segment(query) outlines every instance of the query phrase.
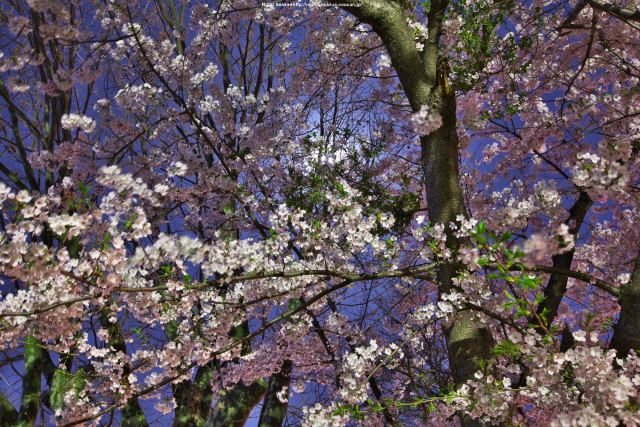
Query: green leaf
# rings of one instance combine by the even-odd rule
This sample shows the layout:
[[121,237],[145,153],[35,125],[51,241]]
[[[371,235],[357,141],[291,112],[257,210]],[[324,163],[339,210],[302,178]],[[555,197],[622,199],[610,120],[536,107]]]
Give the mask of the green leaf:
[[168,338],[173,341],[177,338],[177,333],[178,325],[177,321],[173,320],[171,320],[166,324],[165,328],[165,332]]
[[160,274],[159,272],[160,277],[168,277],[172,274],[173,270],[173,268],[171,265],[167,264],[163,264],[160,268]]
[[68,390],[69,383],[68,374],[64,371],[57,369],[54,373],[50,390],[50,404],[53,409],[58,409],[62,407],[64,401],[64,397]]
[[50,389],[49,398],[49,402],[53,410],[63,407],[64,398],[67,393],[73,390],[78,395],[83,389],[86,383],[84,370],[80,369],[74,374],[68,372],[61,369],[57,369],[54,373]]
[[133,225],[133,224],[137,218],[137,214],[134,213],[124,224],[124,229],[125,231],[129,231],[132,229]]
[[85,196],[89,195],[90,187],[86,185],[82,182],[80,181],[78,185],[78,188],[81,194]]
[[288,301],[288,311],[291,312],[295,311],[296,310],[302,305],[302,301],[299,299],[295,298]]
[[79,236],[73,236],[66,244],[67,248],[69,252],[69,256],[73,259],[75,259],[79,258],[79,255],[82,248],[82,244],[81,244]]
[[112,238],[112,237],[110,233],[106,232],[103,237],[101,244],[101,248],[103,251],[107,250],[111,242]]
[[496,345],[492,350],[493,354],[497,356],[508,356],[516,358],[520,355],[520,351],[518,346],[514,343],[508,340],[503,340]]
[[525,276],[523,276],[517,279],[517,281],[518,285],[522,287],[523,289],[527,290],[531,290],[537,288],[539,285],[539,278],[535,277]]
[[275,239],[277,237],[277,233],[276,232],[273,228],[269,228],[269,238],[271,239]]
[[73,383],[74,391],[78,394],[84,389],[86,384],[85,373],[84,369],[80,368],[73,377]]
[[41,350],[35,337],[31,336],[27,336],[25,339],[24,348],[24,362],[25,370],[32,368],[34,364],[38,361],[40,354]]
[[235,212],[235,203],[232,201],[229,202],[223,206],[223,211],[225,215],[230,216]]

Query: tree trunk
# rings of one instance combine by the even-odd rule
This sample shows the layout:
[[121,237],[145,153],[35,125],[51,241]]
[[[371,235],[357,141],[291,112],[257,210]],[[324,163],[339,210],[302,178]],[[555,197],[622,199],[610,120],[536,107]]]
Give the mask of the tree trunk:
[[[126,402],[121,411],[121,423],[122,427],[149,427],[145,415],[136,397]],[[109,340],[108,344],[117,351],[127,354],[126,344],[122,336],[122,332],[118,324],[109,322],[109,312],[105,310],[101,314],[101,322],[103,326],[109,333]],[[126,377],[131,371],[126,364],[122,373]]]
[[0,425],[5,426],[12,426],[16,424],[18,419],[18,413],[10,402],[3,393],[0,393]]
[[36,338],[32,336],[26,336],[24,344],[24,364],[22,382],[22,392],[20,408],[17,425],[20,427],[33,426],[36,421],[40,407],[41,397],[42,355],[43,351],[40,344]]
[[[449,0],[436,0],[431,2],[428,24],[429,37],[422,52],[417,50],[413,36],[406,23],[402,6],[388,0],[370,0],[361,2],[354,6],[344,8],[365,23],[370,24],[383,41],[413,111],[418,112],[424,106],[441,115],[443,124],[441,128],[421,138],[422,160],[429,218],[433,222],[447,225],[459,215],[466,216],[463,195],[458,176],[459,144],[456,127],[456,111],[455,94],[448,86],[446,63],[440,55],[439,39],[442,32],[442,20]],[[477,369],[476,360],[489,358],[494,341],[489,330],[474,318],[472,311],[461,311],[456,314],[451,324],[445,331],[452,375],[456,384],[460,385],[470,378]],[[441,292],[449,292],[458,267],[453,263],[440,268],[437,275]],[[448,246],[454,256],[459,244],[448,229]],[[474,425],[473,421],[464,419],[464,425]]]
[[615,327],[610,347],[616,350],[619,357],[623,357],[627,356],[630,350],[640,351],[640,255],[636,258],[632,274],[629,282],[622,287],[619,299],[621,309],[619,319]]
[[203,366],[198,368],[193,382],[187,380],[174,386],[173,394],[176,402],[176,406],[173,427],[201,427],[205,424],[209,411],[213,394],[211,387],[211,367],[207,366]]
[[[442,127],[421,139],[425,186],[430,220],[435,223],[448,224],[459,216],[467,217],[464,203],[463,192],[459,182],[458,152],[459,148],[456,127],[456,112],[455,95],[448,87],[445,70],[438,70],[437,84],[432,93],[431,107],[441,115],[443,122]],[[471,378],[477,369],[477,360],[482,359],[489,359],[494,341],[489,330],[479,322],[471,311],[464,310],[457,313],[449,326],[445,330],[452,375],[456,384],[460,384]],[[452,263],[439,268],[437,275],[441,292],[449,292],[452,288],[452,280],[456,274],[459,265]],[[447,227],[447,246],[455,256],[460,242]]]
[[267,382],[264,380],[258,380],[247,386],[241,383],[235,385],[226,390],[219,391],[218,399],[211,415],[206,422],[205,427],[242,427],[248,418],[253,408],[257,405],[264,395],[267,390]]
[[[544,291],[545,298],[539,306],[537,311],[539,315],[545,314],[547,326],[551,325],[557,314],[560,303],[566,291],[568,276],[554,273],[550,275],[547,285]],[[573,235],[575,243],[577,244],[578,233],[589,209],[593,202],[586,192],[581,192],[578,198],[569,211],[569,217],[564,223],[570,226],[569,232]],[[569,270],[573,260],[575,249],[555,255],[552,258],[554,268]],[[539,332],[542,332],[539,327]]]
[[[258,425],[261,427],[281,427],[287,414],[288,400],[290,393],[289,389],[291,378],[291,374],[293,363],[287,359],[283,364],[280,372],[275,373],[270,377],[267,391],[263,402]],[[278,398],[278,393],[282,393],[284,402]]]

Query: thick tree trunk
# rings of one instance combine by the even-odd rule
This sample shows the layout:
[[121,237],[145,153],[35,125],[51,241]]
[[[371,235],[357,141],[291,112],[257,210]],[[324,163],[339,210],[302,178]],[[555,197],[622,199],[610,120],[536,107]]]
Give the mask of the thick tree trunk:
[[17,426],[21,427],[34,426],[37,418],[40,407],[41,399],[41,389],[42,361],[43,351],[40,344],[36,338],[32,336],[27,336],[23,345],[24,351],[24,364],[22,382],[22,394]]
[[173,427],[201,427],[205,424],[210,408],[212,398],[211,379],[211,368],[208,366],[203,366],[198,368],[193,382],[189,381],[185,381],[174,386],[173,394],[176,402],[176,406]]
[[[447,225],[459,215],[466,216],[463,195],[458,176],[459,146],[456,128],[456,113],[455,94],[448,86],[446,64],[440,54],[439,40],[442,30],[442,20],[448,4],[448,0],[436,0],[431,2],[428,24],[429,37],[423,52],[416,50],[413,35],[407,26],[402,6],[398,3],[387,0],[369,0],[345,9],[364,22],[370,24],[384,43],[413,111],[418,112],[424,106],[442,115],[443,127],[421,138],[422,154],[429,218],[433,222]],[[489,330],[484,326],[468,311],[462,311],[456,314],[450,326],[445,330],[452,374],[457,385],[471,378],[477,367],[477,360],[489,358],[494,341]],[[458,267],[453,263],[439,268],[438,277],[441,292],[449,292]],[[455,255],[459,242],[448,232],[448,246]],[[474,425],[472,421],[463,419],[464,425]]]
[[[122,427],[148,427],[145,415],[136,397],[128,401],[121,409],[121,423]],[[111,323],[109,320],[109,314],[106,310],[101,313],[101,322],[109,334],[109,340],[108,344],[114,348],[115,350],[126,354],[127,351],[125,342],[122,336],[122,331],[117,323]],[[126,364],[122,375],[126,376],[131,372]]]
[[[441,128],[421,139],[425,186],[428,206],[429,218],[432,222],[447,224],[455,220],[457,216],[467,216],[464,204],[463,192],[459,182],[458,152],[459,148],[456,127],[456,111],[455,96],[448,88],[445,74],[441,72],[441,77],[437,79],[438,85],[433,90],[430,106],[442,116],[443,124]],[[478,368],[477,363],[479,359],[489,359],[494,341],[489,330],[476,319],[473,312],[466,310],[457,313],[450,325],[445,330],[452,375],[456,384],[460,384],[471,378]],[[456,274],[458,267],[455,262],[440,268],[437,273],[441,292],[449,292],[452,288],[452,280]],[[447,234],[447,245],[454,255],[461,243],[448,229]]]
[[[538,314],[541,315],[544,311],[546,320],[547,326],[551,325],[557,314],[559,306],[566,291],[567,286],[568,276],[554,273],[550,275],[547,285],[544,291],[545,298],[538,308]],[[569,231],[573,236],[577,245],[578,234],[588,211],[593,202],[586,192],[581,192],[578,198],[569,210],[569,218],[564,222],[570,227]],[[552,257],[553,267],[559,269],[566,270],[570,270],[572,262],[574,257],[575,249],[574,249]],[[543,332],[540,327],[539,332]]]
[[267,390],[267,382],[264,380],[255,381],[248,386],[241,384],[237,384],[230,388],[219,392],[217,401],[210,416],[205,424],[205,427],[242,427],[248,418],[252,410],[259,402],[265,394]]
[[[265,395],[268,389],[268,381],[263,379],[259,379],[247,385],[241,382],[235,384],[225,389],[220,390],[217,394],[217,399],[212,411],[205,424],[205,427],[242,427],[255,407]],[[247,320],[242,324],[232,327],[229,333],[229,335],[238,339],[245,337],[249,334],[249,326]],[[249,342],[245,342],[242,347],[241,354],[247,354],[251,351]]]
[[18,419],[18,413],[10,402],[3,393],[0,393],[0,425],[5,426],[12,426],[16,424]]
[[640,351],[640,254],[636,259],[630,281],[622,287],[619,299],[621,310],[619,319],[614,329],[614,332],[610,347],[617,350],[619,358],[627,356],[630,350]]
[[[291,378],[291,373],[293,365],[292,362],[287,360],[283,364],[280,372],[275,373],[270,377],[267,391],[262,406],[258,425],[261,427],[281,427],[286,416],[288,405],[288,400],[290,393],[289,389]],[[281,392],[282,401],[277,395]]]

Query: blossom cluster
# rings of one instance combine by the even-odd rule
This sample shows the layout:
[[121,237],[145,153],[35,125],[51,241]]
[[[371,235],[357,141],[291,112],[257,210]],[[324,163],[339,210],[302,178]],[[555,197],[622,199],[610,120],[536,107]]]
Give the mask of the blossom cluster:
[[385,368],[391,368],[394,364],[389,362],[392,358],[394,363],[404,356],[396,344],[392,343],[387,348],[380,348],[375,340],[371,340],[367,346],[356,347],[354,351],[343,356],[343,365],[341,379],[341,387],[339,391],[340,396],[346,403],[357,404],[367,400],[369,384],[367,380],[370,375],[373,375],[374,370],[378,368],[377,363],[383,364]]
[[65,129],[70,129],[79,128],[87,132],[91,132],[95,129],[96,123],[92,118],[85,116],[77,114],[66,114],[62,116],[61,121],[62,127]]
[[427,105],[423,105],[418,113],[414,113],[411,117],[411,122],[414,131],[418,136],[428,135],[441,127],[443,123],[442,118],[437,111],[432,111]]
[[535,331],[530,330],[524,335],[514,331],[500,347],[511,348],[509,355],[499,359],[497,363],[484,371],[478,371],[473,379],[459,390],[457,404],[473,417],[488,420],[504,420],[510,418],[512,405],[525,406],[530,403],[535,405],[526,415],[531,421],[542,416],[541,408],[555,408],[555,415],[546,421],[554,426],[623,425],[639,425],[640,417],[630,405],[637,400],[640,387],[640,361],[634,353],[624,360],[616,358],[615,351],[600,348],[598,334],[593,331],[586,340],[584,331],[574,332],[577,346],[564,352],[557,352],[545,345]]

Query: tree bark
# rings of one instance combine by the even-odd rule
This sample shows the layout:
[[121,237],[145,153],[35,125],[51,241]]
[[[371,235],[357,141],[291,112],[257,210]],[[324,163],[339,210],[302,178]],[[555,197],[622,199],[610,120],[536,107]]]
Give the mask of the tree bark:
[[[136,397],[126,402],[121,411],[121,423],[122,427],[149,427],[145,415]],[[101,322],[103,326],[109,333],[109,340],[108,344],[117,351],[127,354],[126,344],[122,336],[122,332],[118,324],[109,322],[109,314],[106,310],[101,313]],[[131,371],[126,364],[122,373],[126,377]]]
[[[261,410],[258,426],[263,427],[281,427],[287,414],[288,400],[290,393],[289,389],[291,378],[291,373],[293,365],[291,361],[287,360],[283,364],[280,372],[275,373],[270,377],[268,386]],[[277,397],[278,393],[284,393],[285,402],[283,402]]]
[[24,364],[22,380],[22,394],[17,426],[22,427],[35,425],[40,407],[41,399],[42,355],[43,351],[40,344],[36,338],[32,336],[26,336],[24,344]]
[[10,402],[3,393],[0,393],[0,425],[5,426],[12,426],[16,424],[18,419],[18,413]]
[[619,357],[626,357],[630,350],[640,351],[640,254],[635,260],[635,262],[630,281],[622,287],[619,301],[621,308],[619,319],[614,328],[614,332],[610,347],[616,350]]
[[210,416],[205,424],[205,427],[242,427],[248,418],[252,410],[259,402],[265,394],[267,390],[267,382],[263,379],[251,383],[248,387],[241,383],[235,385],[228,389],[219,392],[217,401]]
[[205,424],[210,408],[213,395],[211,387],[211,367],[207,366],[203,366],[198,368],[193,382],[189,381],[185,381],[174,386],[173,394],[176,401],[176,406],[173,427],[201,427]]
[[[550,276],[544,291],[544,299],[537,309],[538,315],[545,313],[547,326],[551,325],[557,315],[558,309],[566,290],[568,279],[567,275],[553,273]],[[564,222],[570,227],[569,231],[573,236],[575,243],[577,243],[578,234],[588,211],[592,204],[592,200],[585,192],[581,192],[578,198],[569,211],[569,218]],[[553,267],[559,269],[570,270],[575,252],[575,248],[569,251],[552,256]]]
[[[402,6],[388,0],[370,0],[359,2],[359,6],[343,8],[365,23],[369,24],[383,41],[413,111],[418,112],[424,106],[441,115],[443,124],[441,128],[421,138],[422,162],[429,217],[432,222],[447,224],[459,215],[466,216],[463,194],[459,179],[459,144],[456,127],[456,111],[455,94],[448,85],[446,63],[440,53],[439,39],[442,32],[442,20],[449,0],[436,0],[431,2],[428,24],[429,37],[423,52],[417,50],[413,36],[406,23]],[[494,341],[489,330],[478,321],[471,311],[461,311],[456,314],[451,324],[445,331],[452,375],[456,384],[460,385],[470,378],[477,369],[476,360],[489,358]],[[458,266],[454,263],[441,267],[438,271],[438,279],[441,292],[449,292]],[[451,232],[447,230],[449,248],[455,256],[459,243]],[[471,420],[462,420],[467,425],[473,425]]]

